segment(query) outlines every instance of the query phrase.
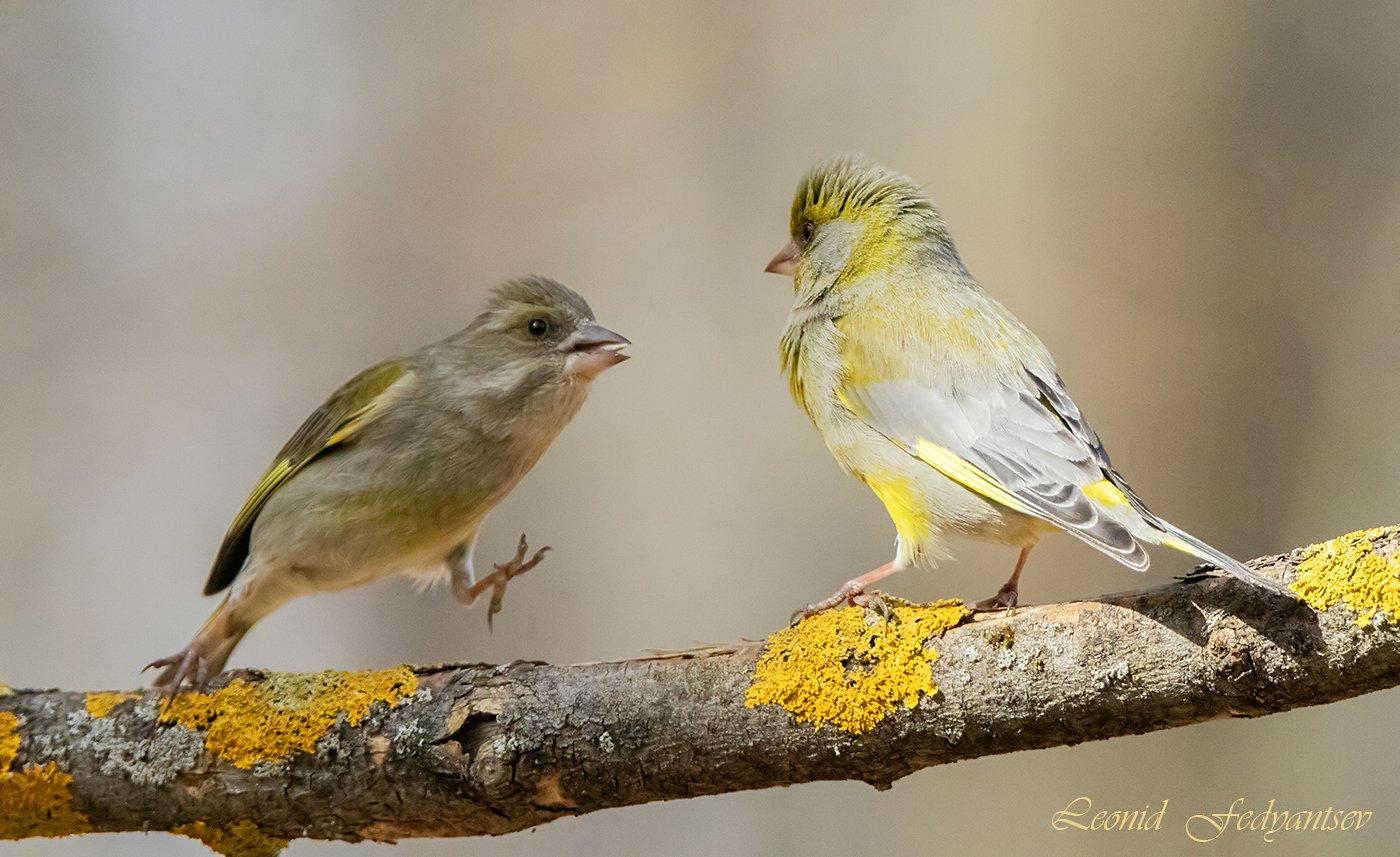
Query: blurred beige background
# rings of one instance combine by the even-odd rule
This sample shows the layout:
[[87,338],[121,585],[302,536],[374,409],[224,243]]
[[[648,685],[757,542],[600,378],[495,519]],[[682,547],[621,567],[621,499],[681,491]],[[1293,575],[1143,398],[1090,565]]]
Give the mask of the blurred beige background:
[[[874,496],[840,472],[787,394],[775,364],[790,286],[760,270],[784,239],[790,194],[812,161],[858,149],[922,180],[944,208],[970,269],[1044,338],[1126,475],[1160,513],[1244,558],[1399,519],[1395,321],[1400,308],[1400,6],[1288,3],[828,4],[808,2],[622,3],[36,3],[0,2],[0,574],[0,679],[15,686],[132,687],[142,664],[183,644],[212,606],[198,591],[224,528],[270,456],[321,397],[363,366],[464,326],[489,286],[517,272],[546,272],[584,292],[602,321],[633,338],[635,359],[601,380],[580,416],[490,522],[479,555],[504,558],[522,530],[557,552],[513,591],[495,632],[443,592],[419,595],[399,581],[291,604],[251,634],[234,663],[292,669],[380,667],[406,661],[624,658],[649,648],[763,636],[799,607],[890,556],[893,530]],[[822,784],[605,812],[494,840],[408,842],[398,847],[295,843],[291,855],[936,853],[1173,854],[1188,848],[1180,823],[1243,796],[1254,805],[1374,810],[1369,828],[1352,836],[1236,834],[1200,850],[1223,854],[1384,853],[1400,833],[1392,754],[1397,697],[1393,691],[1318,709],[925,770],[883,794],[853,783]],[[1163,582],[1190,563],[1168,554],[1142,579],[1066,538],[1037,551],[1022,596],[1037,603]],[[1011,550],[971,545],[934,574],[908,573],[889,589],[913,598],[989,595],[1015,560]],[[1080,794],[1126,809],[1171,800],[1167,829],[1157,834],[1052,833],[1049,815]],[[165,855],[201,853],[176,837],[131,835],[0,845],[3,855]]]

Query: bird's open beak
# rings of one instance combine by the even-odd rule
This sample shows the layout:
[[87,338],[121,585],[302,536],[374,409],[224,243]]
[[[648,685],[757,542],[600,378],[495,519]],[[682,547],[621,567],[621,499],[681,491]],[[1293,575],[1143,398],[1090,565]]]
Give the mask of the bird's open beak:
[[788,276],[793,274],[799,254],[798,248],[793,240],[790,239],[765,267],[765,272]]
[[624,337],[595,323],[589,323],[576,330],[560,344],[559,350],[565,353],[565,371],[569,374],[591,380],[604,371],[628,359],[630,355],[620,353],[631,342]]

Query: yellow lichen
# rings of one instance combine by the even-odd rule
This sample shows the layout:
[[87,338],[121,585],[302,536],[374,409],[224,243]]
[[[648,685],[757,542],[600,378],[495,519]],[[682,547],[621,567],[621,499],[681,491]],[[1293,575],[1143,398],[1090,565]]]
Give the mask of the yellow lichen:
[[71,777],[52,762],[42,765],[28,765],[22,772],[9,772],[10,768],[17,756],[20,745],[18,716],[8,712],[0,712],[0,840],[19,839],[37,836],[55,837],[79,834],[90,830],[88,818],[72,808]]
[[0,697],[8,696],[13,694],[13,690],[7,685],[0,683]]
[[940,657],[930,641],[958,624],[969,612],[961,601],[948,600],[920,606],[889,598],[896,615],[888,622],[861,607],[825,611],[770,636],[746,696],[747,707],[776,703],[793,713],[799,722],[812,722],[816,728],[828,723],[856,735],[870,731],[901,703],[912,708],[921,696],[937,693],[930,666]]
[[1340,601],[1355,616],[1356,625],[1370,628],[1383,615],[1391,626],[1400,621],[1400,557],[1383,555],[1375,551],[1375,540],[1397,535],[1398,527],[1383,527],[1351,533],[1305,549],[1303,559],[1298,565],[1298,578],[1291,586],[1292,590],[1316,610],[1325,611]]
[[240,768],[249,769],[259,762],[276,762],[297,751],[314,754],[317,742],[333,727],[342,715],[350,725],[359,725],[378,701],[394,705],[417,690],[417,678],[407,666],[376,672],[326,672],[311,674],[276,674],[259,683],[238,679],[211,694],[191,692],[178,695],[165,708],[160,719],[204,732],[206,749]]
[[50,762],[43,765],[30,765],[21,773],[0,773],[0,840],[25,838],[37,836],[56,837],[85,833],[91,829],[87,817],[73,809],[71,789],[72,777],[58,768],[56,763]]
[[225,828],[217,828],[200,821],[173,827],[170,832],[198,840],[215,852],[226,857],[275,857],[288,845],[288,840],[266,835],[251,820],[241,820]]
[[7,772],[17,756],[20,745],[20,737],[18,732],[19,720],[17,716],[10,712],[0,712],[0,774]]
[[116,706],[126,701],[140,698],[140,694],[115,692],[91,692],[86,695],[86,708],[89,715],[95,718],[106,718]]

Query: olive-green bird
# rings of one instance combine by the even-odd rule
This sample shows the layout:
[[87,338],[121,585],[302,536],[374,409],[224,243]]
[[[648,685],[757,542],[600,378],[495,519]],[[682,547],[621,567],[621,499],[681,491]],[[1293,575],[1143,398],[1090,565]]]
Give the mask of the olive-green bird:
[[499,609],[506,582],[538,564],[546,547],[528,560],[524,535],[514,558],[478,580],[473,564],[473,546],[484,517],[518,483],[583,404],[593,378],[628,357],[621,352],[629,340],[598,325],[584,298],[555,281],[535,276],[508,282],[492,292],[484,311],[463,330],[404,357],[387,360],[356,375],[315,411],[280,451],[232,523],[217,554],[204,592],[230,592],[184,650],[150,665],[165,668],[155,683],[173,693],[186,684],[200,685],[221,670],[235,646],[256,622],[295,596],[359,585],[396,573],[407,573],[428,584],[447,575],[455,597],[469,605],[489,587],[494,592],[487,620]]
[[795,399],[804,408],[840,465],[872,489],[886,507],[899,533],[895,560],[855,579],[798,615],[849,603],[882,604],[865,590],[883,577],[942,555],[947,535],[971,536],[1021,548],[1015,570],[996,596],[977,605],[984,609],[1015,608],[1020,575],[1030,551],[1045,533],[1065,531],[1137,571],[1150,564],[1143,544],[1161,544],[1189,553],[1258,586],[1280,592],[1282,587],[1150,512],[1113,467],[1101,441],[1065,389],[1046,346],[968,274],[940,214],[913,181],[860,158],[838,158],[817,165],[800,184],[791,210],[790,239],[765,270],[793,278],[795,298],[781,342],[781,361]]

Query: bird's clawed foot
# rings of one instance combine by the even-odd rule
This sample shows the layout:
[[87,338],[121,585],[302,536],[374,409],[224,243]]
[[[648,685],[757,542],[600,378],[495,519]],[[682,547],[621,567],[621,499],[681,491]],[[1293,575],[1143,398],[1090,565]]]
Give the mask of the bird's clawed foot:
[[1008,611],[1008,615],[1014,615],[1018,602],[1018,589],[1009,583],[1000,588],[995,596],[978,602],[972,606],[973,612],[995,612],[1004,610]]
[[162,689],[166,700],[173,699],[183,688],[188,687],[193,690],[202,690],[210,677],[210,649],[202,637],[196,637],[181,651],[171,656],[155,660],[143,668],[143,672],[153,668],[163,668],[153,683],[154,688]]
[[811,616],[842,606],[859,606],[876,611],[887,623],[892,617],[894,613],[877,590],[866,590],[863,583],[858,578],[845,582],[831,597],[794,611],[790,619],[790,624],[794,625]]
[[523,533],[518,544],[516,555],[506,563],[494,565],[495,570],[492,575],[492,595],[487,614],[488,628],[491,629],[494,615],[500,611],[509,581],[532,569],[541,562],[546,552],[550,550],[549,546],[541,547],[527,562],[528,546],[526,537]]

